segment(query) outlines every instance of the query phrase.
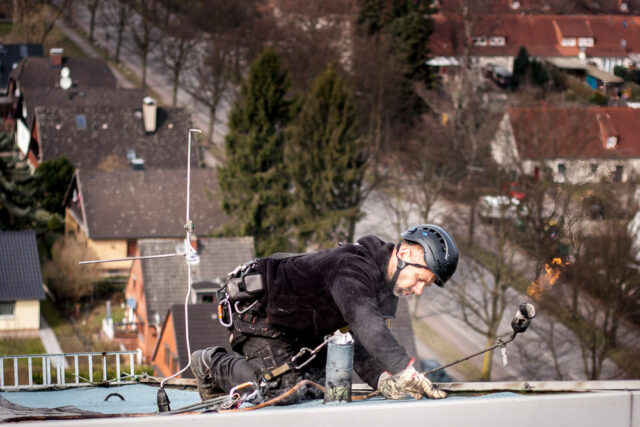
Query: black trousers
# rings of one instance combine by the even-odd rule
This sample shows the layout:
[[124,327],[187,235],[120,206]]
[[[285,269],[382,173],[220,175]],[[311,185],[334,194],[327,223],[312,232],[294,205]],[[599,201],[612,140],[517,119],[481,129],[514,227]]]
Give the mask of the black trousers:
[[[261,307],[257,306],[244,314],[234,314],[232,327],[230,329],[230,342],[235,353],[217,352],[212,356],[210,372],[213,382],[225,392],[229,392],[236,385],[249,381],[255,382],[266,373],[286,363],[304,347],[314,348],[322,341],[311,337],[312,334],[290,331],[267,324],[266,315]],[[280,391],[290,388],[303,379],[309,379],[324,385],[324,371],[326,360],[326,349],[319,352],[314,360],[302,369],[290,371],[278,377],[270,384],[270,388],[275,391]]]

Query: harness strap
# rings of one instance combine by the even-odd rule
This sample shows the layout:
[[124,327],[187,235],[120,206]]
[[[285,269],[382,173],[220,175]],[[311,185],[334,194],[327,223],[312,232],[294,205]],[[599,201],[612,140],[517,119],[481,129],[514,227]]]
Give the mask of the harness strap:
[[294,364],[290,362],[287,362],[282,365],[266,372],[261,379],[268,382],[273,380],[278,377],[294,369]]

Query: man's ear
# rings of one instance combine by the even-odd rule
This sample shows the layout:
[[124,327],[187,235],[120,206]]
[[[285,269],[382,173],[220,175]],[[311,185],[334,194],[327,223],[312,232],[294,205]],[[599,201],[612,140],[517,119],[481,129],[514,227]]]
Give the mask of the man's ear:
[[404,245],[400,247],[397,252],[398,257],[399,257],[406,260],[410,258],[411,254],[411,249],[407,246]]

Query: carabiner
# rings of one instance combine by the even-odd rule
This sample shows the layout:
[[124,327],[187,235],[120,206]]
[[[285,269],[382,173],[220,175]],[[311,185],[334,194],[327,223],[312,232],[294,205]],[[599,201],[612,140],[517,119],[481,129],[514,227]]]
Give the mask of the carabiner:
[[229,396],[229,400],[228,401],[221,404],[221,409],[229,409],[237,407],[236,405],[239,403],[240,399],[240,394],[236,393]]
[[[294,365],[294,369],[300,369],[307,365],[309,363],[314,359],[315,359],[316,355],[313,350],[309,349],[311,348],[304,347],[300,349],[300,350],[296,355],[291,358],[291,361]],[[295,363],[297,359],[305,355],[307,353],[309,353],[309,358],[305,361],[299,365]]]
[[[232,308],[230,303],[228,294],[225,294],[225,297],[219,301],[218,308],[218,318],[221,325],[225,327],[231,327],[233,323],[233,315]],[[226,314],[228,315],[229,321],[227,322],[224,321],[225,313],[224,314],[225,307],[227,311]]]
[[239,301],[237,301],[234,303],[234,307],[236,311],[238,314],[242,314],[246,312],[256,305],[258,302],[258,300],[256,300],[243,309],[239,309]]

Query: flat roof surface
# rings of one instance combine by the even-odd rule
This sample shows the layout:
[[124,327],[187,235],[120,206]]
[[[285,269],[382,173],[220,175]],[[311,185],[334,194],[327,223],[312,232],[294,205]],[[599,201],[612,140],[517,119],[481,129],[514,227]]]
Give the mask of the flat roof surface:
[[[152,413],[157,412],[157,387],[141,384],[132,384],[112,387],[83,387],[60,390],[42,391],[27,391],[1,392],[0,396],[15,404],[31,408],[54,408],[72,406],[82,410],[110,414]],[[165,388],[173,409],[201,402],[200,396],[195,389],[184,390]],[[117,393],[125,399],[121,400],[118,396],[112,396],[105,402],[105,398],[112,393]]]
[[[157,387],[138,384],[112,387],[88,387],[40,392],[0,392],[0,409],[11,409],[12,402],[22,402],[21,413],[3,417],[0,421],[36,421],[29,426],[49,426],[53,423],[75,426],[113,425],[116,421],[119,427],[147,425],[175,427],[177,423],[196,427],[218,425],[275,427],[303,425],[307,427],[319,426],[364,426],[369,427],[410,424],[417,422],[421,425],[448,426],[490,425],[494,427],[518,427],[603,426],[640,427],[640,393],[637,381],[603,381],[599,382],[578,382],[486,383],[481,384],[511,390],[535,390],[540,392],[517,393],[512,391],[501,391],[470,396],[458,394],[464,390],[478,389],[479,383],[441,383],[442,388],[458,391],[443,400],[417,400],[410,399],[391,401],[378,397],[365,401],[325,404],[320,399],[289,406],[275,406],[254,410],[247,408],[223,412],[192,412],[181,414],[158,414],[156,407]],[[199,402],[197,392],[166,388],[173,410]],[[126,401],[113,397],[105,403],[104,398],[111,393],[120,393]],[[553,392],[560,389],[588,389],[593,391],[581,392]],[[72,412],[69,404],[84,409],[85,413]],[[53,409],[28,409],[46,406]]]

